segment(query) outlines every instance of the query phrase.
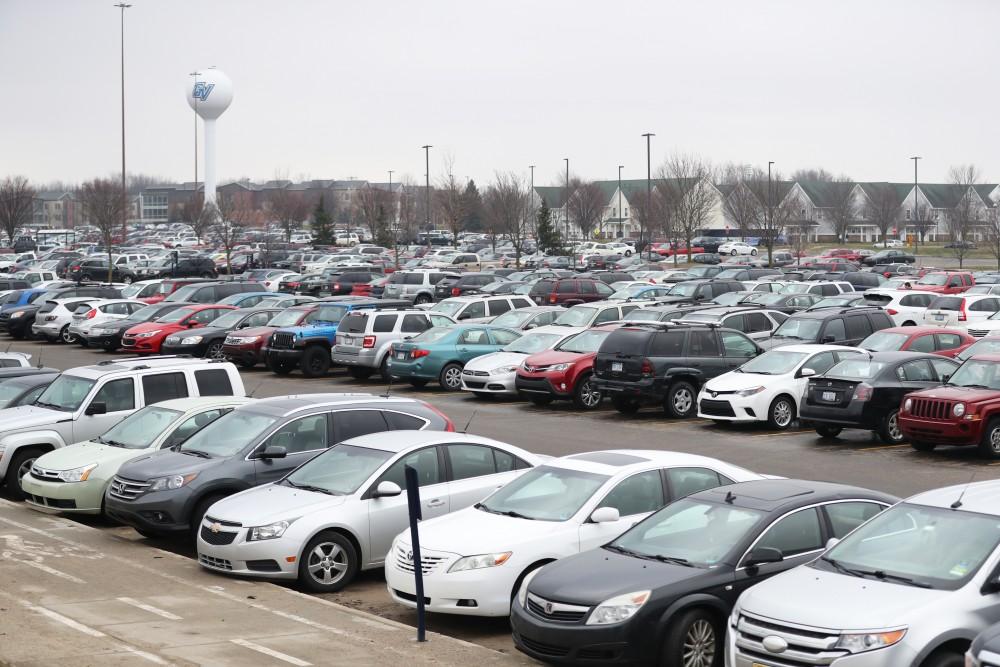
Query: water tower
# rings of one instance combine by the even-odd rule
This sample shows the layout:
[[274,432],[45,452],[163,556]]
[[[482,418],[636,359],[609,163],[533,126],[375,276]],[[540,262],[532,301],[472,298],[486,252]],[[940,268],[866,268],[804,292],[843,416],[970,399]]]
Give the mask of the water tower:
[[216,148],[215,132],[216,120],[229,107],[233,97],[232,81],[220,70],[212,68],[203,71],[197,76],[195,82],[189,85],[187,92],[187,102],[202,119],[204,126],[204,193],[205,203],[216,203],[216,162],[215,158]]

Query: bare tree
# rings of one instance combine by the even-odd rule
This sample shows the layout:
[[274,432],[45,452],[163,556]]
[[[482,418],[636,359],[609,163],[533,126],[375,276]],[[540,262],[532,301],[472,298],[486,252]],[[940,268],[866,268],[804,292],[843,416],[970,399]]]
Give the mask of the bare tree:
[[718,192],[711,181],[712,170],[708,163],[694,156],[676,155],[668,160],[660,170],[658,186],[661,190],[670,217],[672,237],[683,240],[688,253],[688,261],[691,262],[691,241],[708,223],[713,211],[719,204]]
[[856,185],[852,179],[844,175],[831,179],[827,185],[830,208],[831,223],[839,243],[846,243],[849,229],[858,217],[858,209],[854,194]]
[[864,217],[879,230],[883,241],[883,247],[887,247],[887,238],[890,231],[897,223],[902,206],[902,202],[895,188],[890,183],[872,183],[864,190],[867,196],[863,209]]
[[[640,227],[640,240],[644,240],[648,249],[648,257],[652,258],[652,243],[654,236],[654,230],[669,230],[672,226],[670,222],[671,217],[662,192],[658,187],[648,192],[644,187],[633,191],[629,194],[630,214]],[[665,233],[666,238],[670,238],[670,233]],[[643,248],[639,248],[640,253]]]
[[830,172],[822,168],[807,168],[805,169],[799,169],[792,173],[791,178],[792,181],[833,181],[838,179]]
[[568,213],[571,220],[577,225],[584,239],[590,239],[594,229],[603,218],[608,201],[602,188],[596,182],[583,182],[576,180],[571,180],[570,184],[571,194],[568,201]]
[[789,227],[797,227],[799,243],[803,243],[803,237],[808,240],[808,232],[814,225],[811,220],[804,220],[797,210],[797,199],[788,196],[782,183],[786,183],[780,174],[774,173],[769,179],[767,172],[761,169],[756,169],[752,178],[746,184],[761,203],[758,213],[752,225],[755,234],[758,235],[768,250],[769,262],[773,261],[774,246],[778,238]]
[[0,226],[12,245],[18,230],[29,225],[31,221],[33,212],[33,201],[36,193],[26,177],[20,176],[9,176],[0,183]]
[[762,204],[753,191],[745,182],[759,179],[759,170],[747,165],[726,165],[721,170],[718,178],[722,195],[722,211],[728,223],[737,231],[739,236],[744,240],[756,223],[760,215]]
[[216,204],[208,204],[212,221],[209,230],[210,236],[221,245],[226,255],[227,273],[232,274],[231,254],[234,247],[238,245],[245,235],[247,229],[253,222],[257,214],[252,205],[252,199],[249,192],[237,192],[230,195],[219,194]]
[[967,238],[974,228],[982,224],[983,220],[983,206],[974,188],[981,180],[981,175],[977,167],[972,164],[953,166],[949,171],[949,178],[956,191],[957,201],[954,206],[948,213],[948,225],[952,241],[951,248],[959,263],[959,268],[963,267],[964,260],[971,250]]
[[370,232],[373,241],[379,236],[380,212],[384,215],[390,204],[390,192],[366,183],[365,185],[354,192],[354,205],[357,213]]
[[462,190],[452,171],[453,164],[452,160],[446,160],[445,167],[447,171],[446,175],[440,179],[438,186],[434,192],[434,204],[438,214],[438,218],[452,234],[456,245],[458,236],[462,229],[462,223],[466,216],[466,199]]
[[523,247],[528,239],[532,228],[531,199],[529,189],[520,177],[510,172],[496,174],[494,181],[488,188],[484,197],[484,210],[488,228],[498,231],[510,240],[514,248],[516,266],[520,267],[520,259]]
[[290,243],[292,233],[295,226],[303,221],[308,217],[310,210],[310,204],[299,191],[293,191],[286,188],[275,188],[267,193],[265,204],[266,210],[279,225],[284,235],[286,243]]
[[79,191],[79,196],[86,214],[90,221],[98,230],[100,238],[107,251],[108,257],[108,273],[107,282],[112,282],[113,270],[114,265],[112,257],[115,233],[120,231],[121,223],[127,207],[127,196],[119,181],[107,179],[94,179],[83,184]]
[[171,211],[171,218],[186,223],[191,226],[199,242],[203,241],[213,220],[208,207],[205,206],[203,193],[198,192],[193,195],[189,201],[175,204]]

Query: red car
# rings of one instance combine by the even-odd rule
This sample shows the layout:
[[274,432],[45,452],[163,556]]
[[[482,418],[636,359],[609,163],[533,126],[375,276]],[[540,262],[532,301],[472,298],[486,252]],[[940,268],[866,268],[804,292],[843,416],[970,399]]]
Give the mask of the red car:
[[235,331],[226,336],[223,347],[223,353],[228,360],[250,369],[257,364],[264,362],[262,348],[272,333],[279,328],[284,327],[299,326],[307,322],[309,315],[316,311],[318,305],[312,303],[289,308],[270,320],[266,326],[255,327]]
[[572,400],[579,409],[590,410],[598,408],[603,398],[603,393],[591,384],[593,363],[600,345],[610,332],[619,328],[615,325],[606,325],[588,329],[560,343],[556,348],[529,356],[518,369],[515,382],[518,393],[537,405],[545,405],[554,400]]
[[907,351],[932,353],[952,358],[977,340],[966,332],[934,326],[903,326],[888,328],[875,332],[863,340],[857,347],[874,352],[889,351]]
[[150,305],[158,303],[164,300],[175,291],[187,285],[200,282],[207,282],[207,279],[201,279],[195,278],[193,279],[167,279],[162,281],[159,286],[157,293],[153,296],[140,298],[140,300]]
[[168,313],[157,320],[141,324],[131,328],[123,333],[121,346],[125,351],[137,354],[158,354],[165,338],[170,334],[206,325],[227,311],[235,309],[234,306],[211,304],[180,307]]
[[705,252],[705,248],[697,246],[690,248],[690,253],[686,246],[677,244],[671,242],[669,243],[664,243],[656,244],[655,251],[662,256],[667,257],[671,257],[675,254],[681,255],[694,254],[700,254]]
[[912,289],[941,294],[957,294],[965,291],[975,284],[972,272],[946,271],[933,271],[923,275],[916,281],[912,283]]

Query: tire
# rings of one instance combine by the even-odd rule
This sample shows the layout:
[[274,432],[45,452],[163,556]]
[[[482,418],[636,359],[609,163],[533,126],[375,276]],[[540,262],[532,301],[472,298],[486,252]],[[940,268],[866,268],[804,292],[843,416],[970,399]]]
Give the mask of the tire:
[[1000,459],[1000,419],[995,418],[990,421],[983,433],[979,446],[980,453],[984,458],[991,459]]
[[778,395],[772,402],[768,410],[768,424],[770,428],[782,431],[788,429],[794,420],[796,415],[796,407],[793,399],[786,395]]
[[69,332],[69,325],[67,324],[61,329],[58,340],[66,344],[73,344],[76,340],[76,336]]
[[551,404],[553,400],[552,397],[543,395],[535,395],[531,394],[533,395],[528,395],[528,399],[533,405],[538,406],[545,406]]
[[5,489],[6,493],[12,500],[19,501],[24,500],[25,495],[21,489],[20,483],[20,479],[23,474],[27,474],[35,460],[44,453],[39,449],[28,447],[24,447],[15,452],[11,459],[5,479]]
[[617,396],[611,399],[613,407],[622,414],[632,415],[638,412],[640,405],[638,400],[624,397],[617,397]]
[[419,378],[408,379],[409,384],[415,388],[422,388],[426,386],[429,382],[427,379]]
[[910,444],[913,449],[920,452],[929,452],[933,451],[936,447],[936,443],[934,443],[923,441],[911,441]]
[[357,552],[350,540],[342,534],[330,531],[326,531],[319,534],[308,542],[299,559],[298,581],[306,589],[312,592],[335,592],[341,590],[354,580],[359,568]]
[[318,345],[310,345],[305,351],[301,359],[300,364],[301,369],[304,376],[310,378],[322,377],[327,374],[331,364],[330,353],[328,349]]
[[669,417],[681,419],[691,417],[695,415],[697,411],[697,392],[693,385],[685,381],[679,381],[670,385],[665,399],[664,410]]
[[192,543],[197,544],[197,539],[201,524],[211,505],[227,496],[223,494],[215,494],[201,500],[195,507],[189,520],[189,532]]
[[295,362],[278,360],[272,361],[269,359],[266,363],[269,370],[278,375],[288,375],[295,369],[296,365]]
[[117,345],[112,341],[107,341],[101,345],[105,352],[114,352],[118,349],[118,345]]
[[626,257],[629,257],[633,255],[632,251],[628,250],[626,250],[624,254],[625,254]]
[[737,252],[734,248],[731,252],[731,256],[736,256],[737,254]]
[[679,619],[672,623],[665,639],[658,664],[671,667],[722,667],[723,648],[719,622],[716,617],[706,610],[694,609],[682,614]]
[[237,362],[241,368],[246,369],[253,369],[256,365],[255,361],[245,360],[241,360]]
[[348,366],[347,369],[348,374],[355,380],[367,380],[372,375],[373,371],[369,367],[352,366]]
[[922,663],[920,667],[962,667],[966,664],[963,654],[944,651],[940,651],[931,655]]
[[877,432],[881,440],[886,444],[894,445],[901,443],[905,439],[899,427],[898,420],[898,410],[893,410],[886,415],[879,425]]
[[815,425],[815,429],[818,435],[823,438],[830,439],[836,438],[842,431],[842,427],[833,426],[828,424],[820,423]]
[[420,294],[415,298],[414,303],[416,305],[420,305],[430,303],[432,300],[431,296],[424,294]]
[[588,374],[578,379],[574,389],[572,401],[577,408],[583,410],[593,410],[599,407],[603,398],[603,392],[595,387],[594,388],[592,375]]
[[756,249],[751,249],[750,255],[752,256],[756,256],[758,254]]
[[912,326],[916,326],[916,323],[912,321],[905,321],[901,326],[907,327]]
[[455,392],[461,390],[462,386],[461,374],[462,368],[458,363],[449,363],[444,366],[441,371],[438,379],[439,383],[445,390]]
[[215,341],[210,344],[205,351],[204,358],[215,360],[224,360],[225,356],[223,352],[223,341]]

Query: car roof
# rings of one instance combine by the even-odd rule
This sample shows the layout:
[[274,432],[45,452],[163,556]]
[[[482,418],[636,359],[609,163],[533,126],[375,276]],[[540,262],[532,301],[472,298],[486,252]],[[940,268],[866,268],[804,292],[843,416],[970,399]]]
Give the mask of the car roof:
[[205,368],[230,368],[235,373],[237,372],[235,366],[228,362],[212,361],[180,355],[162,355],[164,356],[141,357],[126,358],[103,361],[93,365],[83,366],[67,369],[65,373],[93,379],[99,378],[111,372],[121,372],[139,370],[154,370],[174,368],[200,367]]
[[874,499],[893,504],[900,499],[888,494],[854,486],[828,482],[791,479],[771,479],[746,481],[705,490],[687,497],[692,500],[700,500],[718,503],[725,503],[766,512],[780,511],[786,508],[844,499],[861,498]]
[[346,440],[343,444],[382,450],[390,452],[401,452],[409,449],[431,445],[456,443],[461,444],[477,444],[496,447],[510,447],[510,444],[477,435],[461,433],[427,430],[420,431],[412,430],[396,430],[367,434]]
[[822,308],[818,310],[813,310],[799,311],[788,317],[800,319],[803,318],[822,319],[832,316],[841,314],[873,312],[885,312],[877,306],[845,306],[841,307]]
[[[941,508],[949,508],[957,510],[1000,516],[1000,480],[988,480],[979,482],[949,486],[923,492],[907,498],[905,502]],[[960,505],[954,506],[958,502],[961,495]]]
[[307,410],[332,407],[344,405],[375,404],[379,406],[401,406],[424,405],[423,401],[402,397],[389,397],[365,393],[318,393],[314,394],[305,394],[289,395],[260,399],[241,408],[278,417],[283,417]]
[[765,353],[774,351],[789,352],[814,353],[825,351],[851,351],[860,353],[864,352],[858,348],[850,346],[827,344],[817,344],[803,344],[787,345],[779,347],[766,351]]
[[672,451],[629,449],[618,449],[614,450],[602,450],[579,453],[551,459],[546,464],[558,467],[611,476],[666,466],[707,466],[718,467],[719,460],[699,455]]
[[[930,353],[911,351],[881,351],[869,353],[869,357],[872,361],[892,364],[913,359],[942,359],[943,357]],[[997,356],[997,360],[1000,360],[1000,356]]]
[[178,411],[185,412],[218,406],[233,405],[242,405],[256,400],[250,397],[230,396],[201,396],[199,397],[191,397],[172,399],[155,403],[156,406]]

